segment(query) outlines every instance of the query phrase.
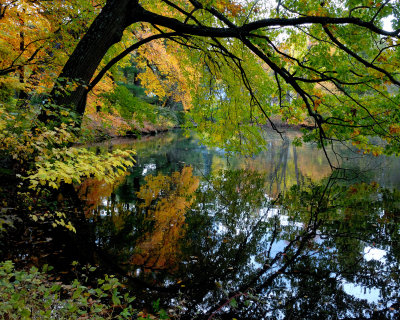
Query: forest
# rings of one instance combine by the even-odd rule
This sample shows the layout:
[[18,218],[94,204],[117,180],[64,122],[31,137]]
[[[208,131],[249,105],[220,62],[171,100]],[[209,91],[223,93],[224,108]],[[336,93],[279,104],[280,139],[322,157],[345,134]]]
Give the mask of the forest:
[[400,1],[391,0],[0,0],[0,318],[11,319],[394,319],[400,315],[400,161]]

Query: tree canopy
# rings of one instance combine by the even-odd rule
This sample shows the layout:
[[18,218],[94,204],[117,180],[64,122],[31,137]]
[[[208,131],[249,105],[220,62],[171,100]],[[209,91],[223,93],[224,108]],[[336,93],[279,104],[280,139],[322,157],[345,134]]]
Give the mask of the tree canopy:
[[[263,133],[258,127],[268,125],[280,132],[273,122],[279,119],[290,124],[305,124],[309,127],[302,139],[306,141],[317,141],[325,151],[337,142],[350,142],[362,152],[375,154],[398,154],[400,150],[399,67],[400,7],[398,1],[358,0],[293,1],[173,0],[154,1],[123,0],[89,1],[83,0],[51,1],[5,0],[0,8],[0,53],[3,57],[0,67],[0,85],[3,92],[12,89],[20,90],[31,99],[36,95],[46,93],[50,109],[57,105],[76,112],[80,121],[88,105],[88,99],[108,73],[114,86],[118,81],[114,69],[134,62],[141,71],[137,77],[146,88],[146,93],[163,98],[168,97],[183,104],[189,115],[189,123],[199,131],[204,141],[214,144],[222,144],[229,150],[253,151],[263,144]],[[59,112],[51,117],[42,109],[39,119],[46,122],[58,118]]]

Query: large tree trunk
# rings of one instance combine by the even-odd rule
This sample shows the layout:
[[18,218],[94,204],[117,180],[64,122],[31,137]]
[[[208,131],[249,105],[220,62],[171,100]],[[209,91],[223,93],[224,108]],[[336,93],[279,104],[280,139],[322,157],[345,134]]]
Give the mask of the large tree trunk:
[[[106,4],[100,13],[95,19],[87,32],[80,41],[65,65],[54,86],[50,96],[51,102],[57,105],[71,108],[82,117],[85,111],[87,91],[87,87],[96,70],[107,51],[111,46],[120,41],[124,31],[128,26],[137,21],[137,16],[141,12],[137,10],[138,6],[138,0],[108,0]],[[65,92],[66,85],[68,81],[72,81],[78,84],[77,88],[71,92]],[[49,120],[48,116],[42,114],[39,120]]]

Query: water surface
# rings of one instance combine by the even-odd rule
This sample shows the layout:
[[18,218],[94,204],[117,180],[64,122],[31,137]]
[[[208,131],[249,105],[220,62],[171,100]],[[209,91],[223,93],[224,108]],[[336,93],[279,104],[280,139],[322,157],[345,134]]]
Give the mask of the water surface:
[[271,133],[267,151],[254,157],[235,156],[218,149],[209,149],[199,144],[195,137],[185,137],[181,131],[135,140],[120,139],[93,146],[100,152],[117,148],[133,148],[137,150],[136,164],[126,176],[112,186],[93,180],[88,180],[78,188],[80,198],[86,202],[85,215],[90,228],[90,237],[101,254],[130,285],[138,303],[151,309],[151,303],[159,299],[159,308],[164,308],[172,316],[182,319],[394,319],[399,316],[400,271],[399,212],[400,163],[398,159],[381,157],[364,157],[344,147],[337,149],[344,161],[342,165],[352,170],[332,172],[324,155],[316,146],[311,144],[295,148],[289,140],[299,133],[289,133],[289,139],[283,140]]

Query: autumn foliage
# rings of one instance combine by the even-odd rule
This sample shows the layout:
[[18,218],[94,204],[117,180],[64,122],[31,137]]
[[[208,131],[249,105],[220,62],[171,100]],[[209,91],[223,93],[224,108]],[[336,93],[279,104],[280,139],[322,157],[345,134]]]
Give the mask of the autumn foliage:
[[146,176],[146,183],[141,188],[137,195],[143,202],[139,207],[149,220],[154,221],[154,227],[152,231],[144,235],[136,247],[137,252],[131,258],[131,263],[142,267],[147,270],[175,269],[179,258],[180,246],[179,241],[185,234],[185,213],[190,207],[195,199],[194,193],[199,185],[199,179],[193,175],[191,167],[184,167],[181,172],[174,172],[171,176],[167,176],[160,174],[156,176]]

